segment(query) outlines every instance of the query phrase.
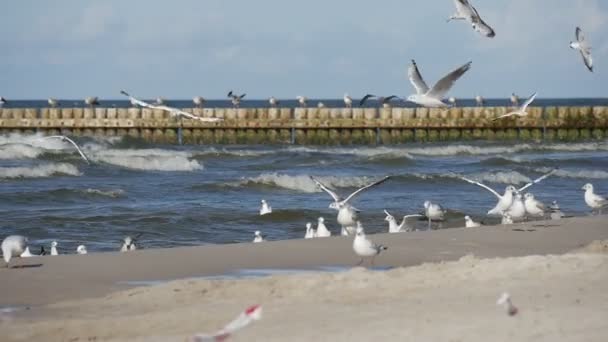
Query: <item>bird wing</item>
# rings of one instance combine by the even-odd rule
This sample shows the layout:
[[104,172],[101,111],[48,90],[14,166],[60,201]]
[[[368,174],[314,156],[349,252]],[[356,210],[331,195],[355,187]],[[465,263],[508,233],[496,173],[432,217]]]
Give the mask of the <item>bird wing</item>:
[[207,118],[196,116],[192,114],[176,108],[165,106],[158,106],[155,108],[163,110],[168,111],[173,115],[183,116],[187,118],[204,122],[216,122],[223,121],[223,119],[219,118]]
[[454,3],[458,14],[468,18],[471,18],[473,12],[471,8],[472,7],[469,3],[468,0],[454,0]]
[[384,208],[384,213],[388,216],[393,216],[385,209]]
[[341,200],[340,196],[332,190],[313,177],[311,175],[310,177],[321,189],[327,193],[333,198],[335,202],[340,202]]
[[521,192],[533,185],[538,183],[552,175],[559,170],[556,168],[538,178],[518,189],[518,192]]
[[367,185],[357,190],[349,195],[346,199],[341,202],[346,203],[355,196],[359,193],[367,189],[381,184],[390,178],[392,177],[390,176],[385,176],[385,177],[377,181]]
[[428,86],[422,77],[416,63],[413,59],[411,64],[408,69],[408,77],[410,81],[416,90],[417,94],[426,94],[429,90]]
[[398,97],[397,95],[392,95],[384,98],[384,102],[386,103],[390,101],[395,98],[399,98]]
[[588,49],[590,48],[581,48],[580,52],[584,62],[585,66],[592,72],[593,72],[593,62],[590,50]]
[[471,23],[475,31],[479,32],[490,38],[494,38],[495,34],[494,30],[482,19],[479,13],[476,8],[467,2],[468,9],[470,12],[470,17]]
[[527,107],[534,101],[537,95],[537,92],[535,92],[527,99],[525,103],[524,102],[520,108],[520,109],[522,112],[526,112]]
[[371,98],[375,98],[377,96],[370,94],[365,95],[361,100],[360,99],[359,106],[362,106],[367,100]]
[[49,136],[45,138],[51,138],[60,139],[66,141],[67,141],[73,145],[77,150],[80,155],[87,163],[88,164],[90,164],[90,162],[86,155],[84,153],[76,143],[71,139],[66,136]]
[[576,27],[575,31],[575,35],[578,42],[580,43],[585,41],[585,37],[584,34],[580,28],[581,27]]
[[121,94],[125,95],[130,98],[131,103],[138,105],[142,107],[154,109],[156,108],[156,106],[138,99],[132,96],[125,91],[123,90],[121,90]]
[[502,199],[502,196],[497,192],[493,189],[488,186],[483,184],[479,182],[474,181],[462,176],[459,176],[460,179],[472,184],[479,186],[489,191],[493,194],[499,199]]
[[422,217],[425,215],[418,214],[415,214],[411,215],[407,215],[403,216],[402,223],[401,221],[400,227],[402,228],[406,226],[408,218],[409,219],[415,217]]
[[246,95],[246,93],[243,94],[237,97],[240,99],[243,99]]
[[437,99],[441,100],[454,84],[464,73],[470,69],[472,62],[469,62],[451,72],[438,81],[433,87],[433,88],[428,91],[428,95]]
[[517,112],[510,112],[499,116],[493,119],[492,121],[494,121],[507,117],[515,115],[521,116],[520,112],[516,111]]

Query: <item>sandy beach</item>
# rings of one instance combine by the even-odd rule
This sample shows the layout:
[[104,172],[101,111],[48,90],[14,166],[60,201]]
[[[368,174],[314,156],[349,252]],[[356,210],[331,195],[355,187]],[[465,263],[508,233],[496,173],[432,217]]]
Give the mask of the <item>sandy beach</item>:
[[[264,318],[238,333],[234,341],[360,341],[383,340],[454,341],[604,341],[608,333],[608,294],[605,290],[608,279],[608,222],[605,217],[585,217],[548,222],[547,228],[538,223],[516,225],[370,236],[375,241],[388,245],[390,250],[376,259],[376,269],[352,268],[358,260],[351,251],[352,239],[339,237],[314,240],[296,240],[249,244],[220,245],[139,251],[127,254],[111,253],[34,258],[18,261],[24,268],[0,270],[0,307],[28,308],[2,315],[0,329],[4,340],[86,341],[91,340],[132,341],[184,341],[197,332],[214,332],[251,304],[263,304]],[[511,294],[519,313],[511,318],[495,302],[504,290]],[[265,270],[271,276],[236,279],[243,270]],[[331,265],[333,272],[298,272],[294,271],[316,269]],[[283,270],[289,274],[274,274],[266,269]],[[232,277],[206,278],[219,275],[236,275]]]

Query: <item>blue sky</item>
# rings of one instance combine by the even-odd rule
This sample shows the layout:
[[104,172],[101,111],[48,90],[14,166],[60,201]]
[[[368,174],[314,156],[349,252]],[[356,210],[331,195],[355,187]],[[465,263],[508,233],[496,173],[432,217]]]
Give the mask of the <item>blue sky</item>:
[[[299,94],[314,98],[339,98],[346,92],[358,98],[367,93],[409,95],[413,90],[406,78],[406,69],[410,59],[415,58],[428,83],[433,83],[446,72],[472,59],[473,67],[456,85],[450,94],[459,97],[506,97],[513,91],[523,96],[538,90],[540,97],[608,97],[608,53],[608,2],[600,0],[472,0],[480,13],[498,34],[494,39],[483,38],[463,22],[446,23],[445,19],[454,11],[453,0],[319,1],[260,0],[256,1],[185,0],[181,1],[65,0],[44,1],[20,0],[5,4],[0,14],[1,72],[0,94],[10,99],[57,98],[81,98],[92,95],[108,98],[120,98],[119,90],[124,88],[141,97],[189,98],[199,95],[209,98],[224,98],[229,89],[247,93],[249,98],[293,98]],[[596,72],[588,73],[578,53],[567,47],[579,24],[592,42]]]

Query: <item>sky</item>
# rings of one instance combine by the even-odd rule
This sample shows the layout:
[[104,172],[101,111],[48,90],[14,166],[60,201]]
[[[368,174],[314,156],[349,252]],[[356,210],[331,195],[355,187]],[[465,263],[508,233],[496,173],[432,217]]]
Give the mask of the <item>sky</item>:
[[[496,30],[496,38],[490,39],[480,35],[464,22],[445,23],[455,8],[452,0],[380,0],[373,2],[358,0],[309,1],[272,0],[174,0],[170,1],[118,0],[22,0],[6,3],[0,13],[1,50],[0,57],[0,95],[10,99],[80,99],[90,95],[115,100],[123,88],[142,98],[188,99],[199,95],[209,99],[224,99],[229,90],[247,94],[247,98],[295,98],[298,94],[314,98],[340,98],[345,92],[358,99],[368,93],[406,96],[414,92],[405,75],[411,59],[415,59],[427,83],[432,84],[448,72],[469,61],[473,61],[471,70],[460,79],[449,94],[463,99],[481,95],[488,98],[505,98],[513,92],[525,97],[537,90],[542,98],[573,97],[608,97],[608,5],[606,0],[472,0],[483,19]],[[576,26],[580,26],[592,43],[595,73],[588,72],[578,52],[569,48]]]

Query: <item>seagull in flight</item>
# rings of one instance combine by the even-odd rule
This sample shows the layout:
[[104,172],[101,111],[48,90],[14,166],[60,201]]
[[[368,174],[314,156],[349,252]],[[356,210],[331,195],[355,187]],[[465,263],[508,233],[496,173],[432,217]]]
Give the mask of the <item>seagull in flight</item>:
[[87,163],[88,164],[90,164],[90,161],[85,154],[77,144],[71,139],[66,136],[61,135],[58,135],[54,136],[49,136],[44,138],[47,139],[59,139],[65,142],[68,142],[74,146],[80,155]]
[[448,108],[450,106],[441,101],[454,84],[464,73],[470,69],[472,62],[469,62],[451,72],[438,81],[432,88],[429,88],[423,79],[417,66],[416,62],[413,59],[411,64],[408,69],[408,76],[410,81],[416,90],[416,94],[408,96],[407,100],[425,107],[440,108]]
[[456,20],[465,20],[469,22],[472,26],[475,31],[489,38],[495,37],[495,33],[493,29],[487,24],[483,21],[477,10],[470,4],[468,0],[453,0],[456,8],[456,13],[450,17],[447,21]]
[[378,96],[371,94],[367,94],[360,100],[359,105],[359,106],[363,106],[367,100],[373,99],[377,99],[377,100],[381,106],[385,107],[390,106],[390,101],[395,98],[399,98],[399,97],[395,95],[387,96],[389,97]]
[[591,54],[591,45],[586,39],[580,27],[576,27],[575,34],[576,38],[576,42],[570,42],[570,48],[581,51],[580,52],[586,67],[593,73],[593,62]]
[[556,168],[518,189],[512,185],[507,186],[503,195],[501,195],[496,191],[488,186],[484,184],[467,178],[463,176],[457,176],[458,178],[467,182],[481,187],[489,191],[497,197],[498,201],[494,208],[488,211],[487,215],[501,215],[509,209],[513,203],[515,195],[540,182],[547,178],[556,172],[558,169]]
[[324,191],[330,195],[334,201],[328,207],[332,209],[338,210],[337,222],[341,225],[343,229],[351,235],[357,222],[357,213],[360,211],[349,204],[349,203],[355,196],[363,191],[383,183],[391,177],[387,176],[379,180],[363,187],[350,194],[346,199],[342,199],[337,193],[322,183],[318,180],[311,176],[310,178]]
[[515,116],[523,117],[529,115],[526,111],[528,106],[534,101],[537,95],[536,91],[535,93],[530,96],[517,110],[499,116],[492,120],[494,121],[507,117],[517,115]]
[[204,122],[216,122],[221,121],[224,119],[216,118],[207,118],[199,117],[187,112],[183,111],[182,110],[164,105],[154,105],[138,99],[132,96],[125,91],[121,89],[120,93],[128,97],[131,103],[145,108],[157,109],[169,112],[172,116],[183,117]]

